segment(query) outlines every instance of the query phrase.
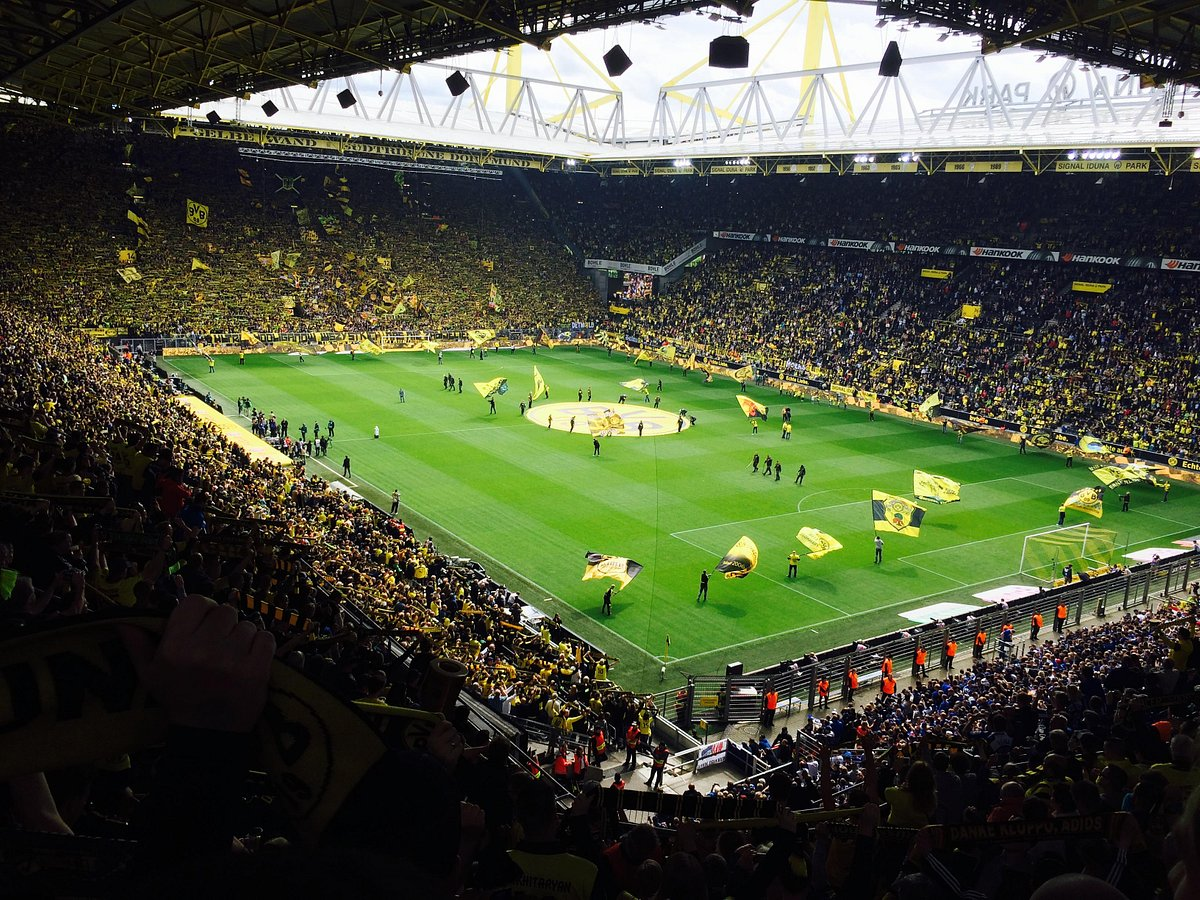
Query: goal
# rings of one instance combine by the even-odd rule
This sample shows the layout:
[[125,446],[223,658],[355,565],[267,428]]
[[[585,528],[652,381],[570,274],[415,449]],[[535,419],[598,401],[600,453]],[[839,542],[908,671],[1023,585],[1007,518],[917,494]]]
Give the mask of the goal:
[[1116,532],[1096,527],[1091,523],[1082,523],[1024,537],[1019,573],[1051,585],[1062,578],[1064,568],[1070,564],[1075,574],[1112,565],[1116,547]]

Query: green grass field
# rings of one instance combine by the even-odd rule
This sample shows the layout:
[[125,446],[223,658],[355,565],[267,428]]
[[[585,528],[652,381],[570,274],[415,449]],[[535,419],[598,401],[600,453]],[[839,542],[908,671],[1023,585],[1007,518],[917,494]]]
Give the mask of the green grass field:
[[[622,660],[616,675],[629,688],[655,687],[669,633],[668,684],[681,681],[684,673],[715,672],[734,659],[751,668],[906,626],[903,612],[947,600],[982,606],[972,593],[1026,580],[1017,576],[1024,536],[1053,528],[1062,498],[1074,488],[1098,484],[1082,461],[1069,470],[1059,455],[1034,451],[1023,457],[1012,444],[969,434],[961,445],[938,427],[831,407],[756,390],[751,395],[771,407],[771,419],[756,436],[735,401],[736,386],[726,378],[709,385],[659,363],[634,367],[618,355],[561,348],[551,351],[493,352],[484,361],[446,352],[443,366],[429,353],[318,357],[250,356],[241,368],[233,357],[219,358],[213,375],[202,358],[173,359],[177,371],[218,398],[231,414],[240,395],[290,421],[293,436],[302,422],[336,420],[337,432],[328,459],[309,462],[309,472],[340,480],[342,455],[352,456],[354,489],[383,506],[396,486],[402,491],[402,515],[421,535],[432,532],[444,551],[475,558],[534,606],[561,615],[569,627]],[[663,379],[662,407],[670,416],[665,434],[604,438],[598,459],[582,415],[573,434],[520,417],[517,404],[531,389],[534,363],[550,387],[550,403],[575,402],[580,388],[613,405],[629,378]],[[1128,514],[1119,512],[1118,491],[1109,491],[1101,527],[1116,531],[1117,554],[1200,533],[1200,491],[1177,485],[1167,505],[1151,486],[1138,485]],[[914,467],[962,481],[962,503],[928,507],[919,539],[887,534],[884,564],[873,565],[872,488],[911,497]],[[609,581],[581,582],[586,550],[635,558],[646,570],[615,598],[612,617],[601,616],[601,595]],[[697,582],[744,533],[761,548],[759,568],[743,580],[712,579],[707,604],[696,603]],[[819,560],[801,559],[798,579],[788,580],[786,560],[800,526],[814,526],[838,538],[846,547]],[[507,376],[511,388],[493,417],[471,382]],[[782,481],[749,474],[754,452],[782,459]],[[781,441],[778,413],[787,402],[793,407],[793,440]],[[697,417],[697,427],[675,434],[674,415],[681,406]],[[463,394],[442,391],[441,379],[448,370],[465,382]],[[808,473],[802,488],[792,482],[802,462]],[[1072,512],[1067,523],[1096,520]],[[628,411],[631,431],[640,416]],[[571,412],[558,410],[556,426]]]

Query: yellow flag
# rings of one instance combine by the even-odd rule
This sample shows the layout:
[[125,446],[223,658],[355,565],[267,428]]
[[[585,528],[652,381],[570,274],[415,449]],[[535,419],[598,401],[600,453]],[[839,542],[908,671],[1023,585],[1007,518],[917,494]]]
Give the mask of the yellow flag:
[[648,382],[642,378],[638,378],[624,382],[620,382],[621,386],[626,387],[635,392],[639,392],[640,393],[646,391],[649,386]]
[[126,284],[136,281],[140,281],[143,277],[136,267],[130,266],[128,267],[118,268],[118,274]]
[[533,366],[533,373],[534,389],[532,395],[535,400],[544,395],[548,395],[548,391],[547,386],[537,366]]
[[809,527],[802,527],[795,537],[807,548],[811,551],[807,555],[812,559],[819,559],[828,553],[842,549],[843,545],[833,537],[817,529]]
[[1103,515],[1103,501],[1097,488],[1088,487],[1077,490],[1070,495],[1063,504],[1064,508],[1076,510],[1100,519]]
[[466,332],[468,336],[478,347],[495,337],[495,331],[491,329],[471,329]]
[[689,370],[693,370],[697,368],[696,353],[693,351],[685,364],[685,368]]
[[925,500],[939,504],[959,501],[961,484],[946,477],[927,473],[920,470],[914,470],[913,476],[914,486],[913,492],[916,499]]
[[674,362],[676,355],[676,348],[671,345],[664,345],[659,351],[659,356],[669,362]]
[[392,265],[392,261],[391,257],[377,256],[376,261],[380,267],[385,270],[391,270]]
[[653,356],[649,350],[643,348],[638,353],[634,361],[635,364],[642,361],[653,361]]
[[208,271],[212,268],[196,257],[193,257],[191,261],[191,271]]
[[894,532],[913,537],[919,537],[921,523],[926,510],[903,498],[878,491],[872,491],[872,512],[875,531]]
[[739,382],[749,381],[753,379],[754,374],[753,365],[747,365],[738,369],[732,373],[732,377]]
[[499,377],[486,382],[473,383],[477,391],[485,398],[489,398],[497,394],[503,394],[507,392],[507,378]]
[[643,568],[642,564],[628,558],[607,555],[589,551],[586,555],[585,571],[581,580],[585,581],[595,579],[611,578],[620,582],[620,589],[623,590]]
[[716,571],[725,574],[726,579],[743,578],[755,569],[758,563],[759,553],[757,546],[754,541],[747,536],[742,536],[716,567]]
[[767,417],[768,408],[763,405],[744,395],[738,395],[736,399],[742,410],[747,417],[752,418],[758,417],[765,420]]
[[921,414],[928,417],[936,414],[937,409],[942,405],[942,400],[939,392],[934,392],[925,399],[919,406],[919,410]]
[[260,342],[256,335],[248,331],[243,330],[240,335],[240,340],[247,343],[251,346],[257,346]]
[[202,228],[207,228],[209,215],[209,207],[196,201],[187,199],[186,218],[187,224]]
[[588,418],[589,432],[594,436],[609,436],[625,433],[625,423],[620,415],[611,409],[605,409],[601,415]]
[[1105,445],[1097,438],[1090,435],[1083,435],[1078,439],[1077,446],[1081,451],[1090,454],[1101,454],[1105,452]]

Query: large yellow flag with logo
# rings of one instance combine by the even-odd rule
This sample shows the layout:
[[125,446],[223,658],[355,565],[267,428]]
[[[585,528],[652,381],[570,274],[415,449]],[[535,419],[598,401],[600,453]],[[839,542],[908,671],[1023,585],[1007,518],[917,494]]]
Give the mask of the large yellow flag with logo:
[[202,228],[207,228],[209,215],[209,207],[197,201],[188,199],[186,209],[186,220],[187,224]]
[[1085,453],[1090,454],[1101,454],[1105,452],[1105,446],[1101,440],[1093,436],[1084,434],[1079,438],[1076,446]]
[[750,418],[757,418],[767,419],[768,408],[763,405],[744,395],[738,395],[736,399],[739,405],[746,416]]
[[920,470],[914,470],[913,475],[914,486],[913,490],[915,498],[919,500],[925,500],[939,504],[960,501],[960,492],[961,484],[946,477],[924,472]]
[[589,431],[594,437],[616,435],[625,433],[625,424],[620,414],[610,409],[605,409],[602,414],[588,419]]
[[738,369],[731,373],[732,377],[736,380],[740,382],[752,380],[754,375],[753,365],[747,365]]
[[467,333],[468,336],[478,347],[495,337],[495,331],[492,329],[470,329]]
[[611,578],[620,582],[620,589],[623,590],[643,568],[642,564],[628,558],[607,555],[589,551],[586,555],[585,571],[581,580],[585,581],[595,579]]
[[533,366],[533,376],[534,388],[532,393],[533,399],[537,399],[544,395],[548,395],[548,391],[547,386],[537,366]]
[[942,402],[939,392],[934,392],[925,399],[918,407],[921,414],[928,417],[936,414],[936,410],[941,406]]
[[676,357],[676,348],[673,346],[668,344],[663,346],[659,351],[659,356],[671,363],[673,363]]
[[1074,509],[1100,519],[1103,515],[1103,503],[1099,488],[1088,487],[1077,490],[1068,496],[1063,505],[1066,509]]
[[758,563],[759,551],[754,541],[747,536],[742,536],[735,544],[716,567],[715,571],[724,573],[726,579],[743,578],[755,569]]
[[1096,477],[1107,487],[1118,487],[1138,483],[1143,480],[1142,475],[1117,466],[1105,466],[1091,469],[1092,474]]
[[926,510],[904,498],[877,491],[872,491],[872,512],[875,530],[902,534],[908,536],[919,537],[920,527]]
[[643,348],[639,352],[634,360],[634,364],[643,361],[653,361],[653,356],[649,350]]
[[507,379],[502,377],[493,379],[487,382],[473,383],[476,390],[486,399],[498,394],[503,394],[507,393]]
[[835,538],[817,529],[809,527],[802,527],[795,537],[807,548],[811,551],[807,554],[810,559],[819,559],[828,553],[842,549],[843,545]]
[[251,346],[257,346],[260,342],[256,335],[248,331],[243,330],[240,335],[240,340],[247,343]]

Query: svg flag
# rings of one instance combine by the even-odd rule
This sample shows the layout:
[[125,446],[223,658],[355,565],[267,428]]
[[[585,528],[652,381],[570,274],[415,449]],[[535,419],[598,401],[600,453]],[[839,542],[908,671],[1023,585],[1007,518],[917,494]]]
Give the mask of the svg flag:
[[924,472],[920,470],[914,470],[913,477],[914,485],[913,492],[917,500],[925,500],[939,504],[959,501],[961,484],[946,477]]
[[927,417],[933,416],[943,403],[939,392],[934,392],[925,399],[918,407],[921,414]]
[[587,552],[585,570],[581,581],[597,579],[611,578],[620,582],[620,590],[628,585],[643,569],[643,565],[631,559],[592,552]]
[[209,208],[205,205],[193,200],[188,199],[186,207],[186,220],[187,224],[202,228],[207,228],[209,213]]
[[1103,504],[1099,489],[1091,487],[1078,489],[1069,496],[1062,506],[1068,509],[1074,509],[1097,518],[1101,518],[1103,514]]
[[732,377],[736,380],[740,382],[752,380],[754,375],[753,365],[747,365],[732,372]]
[[808,527],[802,527],[795,537],[807,548],[811,551],[807,555],[812,559],[819,559],[828,553],[842,549],[843,545],[833,537],[814,528]]
[[493,379],[487,382],[478,382],[473,384],[476,389],[485,399],[498,394],[502,395],[508,392],[507,378],[502,377]]
[[723,573],[727,579],[738,578],[743,578],[755,569],[758,562],[759,552],[755,543],[747,536],[742,536],[716,567],[716,571]]
[[547,386],[537,366],[533,366],[533,382],[534,386],[532,394],[533,398],[537,399],[545,394],[548,395]]
[[752,418],[758,417],[766,420],[768,408],[763,405],[744,395],[738,395],[736,399],[742,410],[747,417]]
[[872,491],[872,512],[875,531],[892,532],[915,537],[919,536],[921,523],[926,510],[903,498],[878,491]]

